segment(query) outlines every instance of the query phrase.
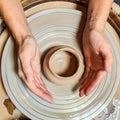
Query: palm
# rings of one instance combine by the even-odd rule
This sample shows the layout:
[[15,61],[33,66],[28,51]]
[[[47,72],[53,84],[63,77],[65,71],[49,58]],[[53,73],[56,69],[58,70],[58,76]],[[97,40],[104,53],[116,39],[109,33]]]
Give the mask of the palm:
[[85,73],[83,77],[83,81],[80,90],[80,96],[87,95],[93,91],[103,78],[105,76],[106,72],[111,70],[112,63],[113,59],[111,49],[109,44],[103,33],[98,32],[94,31],[87,35],[83,36],[83,49],[85,57],[85,62],[86,66]]
[[92,70],[96,71],[104,69],[104,65],[103,56],[99,54],[97,55],[96,53],[89,51],[90,53],[88,54],[91,54],[90,62],[92,66],[91,67]]

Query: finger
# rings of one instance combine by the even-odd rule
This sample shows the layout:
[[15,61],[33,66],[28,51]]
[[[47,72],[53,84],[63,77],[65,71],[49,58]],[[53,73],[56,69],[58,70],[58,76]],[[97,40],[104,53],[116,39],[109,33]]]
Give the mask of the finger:
[[[49,90],[45,89],[45,86],[43,89],[43,85],[40,85],[36,84],[32,81],[26,82],[25,80],[26,84],[31,91],[43,99],[51,103],[53,103],[53,99],[51,95],[48,91]],[[22,77],[22,79],[23,79],[23,78]]]
[[20,78],[23,78],[21,79],[25,81],[23,82],[26,82],[26,78],[23,72],[20,60],[19,59],[18,57],[18,74]]
[[48,92],[48,91],[43,81],[40,77],[35,77],[35,84],[37,88],[42,88],[43,90]]
[[47,101],[51,103],[54,103],[53,97],[48,93],[45,93],[40,97]]
[[93,82],[93,78],[95,77],[96,73],[96,72],[92,70],[90,77],[87,78],[88,81],[87,84],[85,84],[84,88],[83,86],[84,94],[85,96],[86,94],[86,90],[91,82]]
[[22,78],[23,81],[26,82],[26,79],[24,74],[19,68],[18,73],[19,77]]
[[31,65],[31,61],[30,60],[32,59],[28,58],[26,57],[28,56],[21,56],[23,55],[19,56],[19,60],[21,64],[21,68],[24,75],[28,83],[29,82],[33,81],[34,78],[33,73],[32,66]]
[[38,92],[38,94],[41,98],[51,103],[55,102],[54,101],[52,95],[48,92],[50,91],[43,91],[45,90],[41,88],[40,90],[44,93],[41,95],[40,96]]
[[43,81],[40,77],[39,75],[38,78],[37,76],[35,82],[37,87],[43,90],[44,93],[48,93],[47,94],[48,97],[45,98],[46,95],[43,95],[44,99],[45,99],[50,102],[50,100],[52,104],[53,100],[52,96],[48,90],[47,89]]
[[33,59],[31,65],[32,63],[32,68],[34,72],[34,73],[39,74],[40,74],[41,65],[40,64],[40,55],[38,47],[36,49],[34,60]]
[[85,63],[87,64],[87,60],[90,60],[91,53],[90,53],[88,45],[85,44],[83,48],[84,55],[85,59]]
[[42,95],[38,94],[40,97],[52,103],[53,103],[53,99],[51,95],[47,89],[43,81],[40,76],[40,56],[38,48],[36,48],[36,52],[34,60],[32,62],[32,67],[34,74],[34,82],[37,88],[41,90],[43,94]]
[[17,60],[18,64],[18,70],[22,70],[20,59],[18,57],[18,62]]
[[32,66],[33,71],[34,73],[34,77],[36,81],[38,84],[39,85],[43,86],[44,88],[45,86],[45,85],[42,80],[40,76],[40,67],[41,69],[40,60],[40,56],[38,48],[36,48],[36,51],[34,59],[31,64]]
[[[43,99],[47,100],[48,102],[53,103],[53,99],[51,95],[45,87],[45,85],[41,82],[40,84],[40,80],[35,80],[37,81],[33,82],[34,81],[30,76],[30,78],[27,76],[28,79],[32,79],[27,81],[29,82],[27,82],[25,77],[24,74],[21,69],[22,69],[21,65],[20,64],[20,59],[19,61],[19,67],[20,69],[18,71],[19,76],[23,79],[26,84],[31,91]],[[39,79],[38,77],[37,79]]]
[[82,78],[82,82],[81,85],[82,87],[85,83],[85,80],[87,77],[89,73],[90,69],[90,67],[86,67],[85,70],[84,74]]
[[84,90],[85,89],[81,89],[79,92],[79,96],[82,97],[85,95]]
[[88,95],[96,88],[103,78],[105,76],[106,72],[107,71],[99,70],[93,80],[88,86],[85,91],[85,94]]
[[87,87],[91,79],[90,79],[92,76],[93,72],[94,71],[90,70],[88,75],[86,79],[84,79],[84,83],[82,85],[80,89],[80,93],[79,93],[81,97],[84,95],[85,95],[85,91],[86,85]]
[[86,89],[88,86],[91,81],[92,83],[92,80],[96,73],[92,70],[90,71],[92,72],[90,72],[88,77],[86,79],[87,82],[86,83],[82,88],[81,90],[80,88],[80,95],[82,98],[82,96],[87,94],[85,93]]
[[81,84],[81,89],[83,89],[88,83],[90,79],[89,79],[92,75],[92,70],[90,68],[87,76],[83,81],[82,86]]
[[36,86],[39,87],[39,86],[43,88],[41,89],[45,89],[43,90],[48,91],[43,81],[40,76],[40,57],[39,50],[40,49],[36,48],[36,52],[34,60],[32,62],[32,67],[34,74],[34,78],[37,84]]
[[43,88],[43,87],[37,84],[36,81],[33,80],[31,81],[26,82],[26,84],[30,90],[41,98],[51,103],[53,103],[53,99],[51,95],[50,93],[49,95],[49,93],[46,88],[46,90],[44,89]]
[[[28,64],[25,66],[30,68],[26,70],[25,68],[24,70],[27,76],[28,81],[28,85],[27,83],[28,87],[32,90],[31,91],[37,95],[45,100],[46,100],[51,103],[53,103],[53,99],[51,95],[48,91],[44,84],[40,78],[40,66],[39,68],[40,64],[39,59],[36,60],[36,55],[35,58],[31,61],[33,62],[28,62],[32,64],[30,64],[26,63]],[[31,73],[29,76],[28,73]]]
[[83,48],[84,52],[84,54],[85,62],[86,66],[90,66],[91,64],[91,60],[90,58],[91,54],[90,56],[90,51],[88,51],[88,48]]
[[112,69],[113,57],[111,49],[103,48],[102,49],[101,47],[100,52],[103,57],[104,61],[104,66],[106,71],[110,72]]
[[32,82],[27,84],[32,92],[39,96],[41,98],[51,103],[53,103],[53,99],[51,95],[50,95],[48,91],[46,91],[43,89],[41,88],[43,87],[38,86],[40,87],[36,87],[36,85],[35,81]]
[[53,103],[53,98],[51,94],[46,90],[42,89],[42,86],[40,89],[40,87],[35,91],[37,92],[34,91],[39,97],[51,103]]
[[[22,70],[23,69],[21,63],[19,59],[18,60],[18,65],[19,67],[18,72],[19,76],[23,79],[21,80],[25,80],[24,81],[30,90],[36,94],[40,96],[42,96],[42,93],[39,88],[38,90],[34,87],[36,87],[33,82],[33,78],[28,78],[28,75],[27,77],[28,81],[27,82],[24,74]],[[29,80],[30,79],[32,80]]]
[[88,59],[86,56],[85,58],[85,62],[86,66],[84,74],[82,78],[83,81],[81,85],[84,83],[84,79],[88,76],[90,69],[91,65],[91,61],[89,56]]

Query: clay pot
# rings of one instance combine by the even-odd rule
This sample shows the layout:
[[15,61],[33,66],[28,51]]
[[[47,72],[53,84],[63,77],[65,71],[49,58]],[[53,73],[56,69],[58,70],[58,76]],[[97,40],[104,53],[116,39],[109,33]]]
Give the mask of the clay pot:
[[48,80],[49,80],[56,84],[62,85],[69,84],[67,83],[71,84],[75,83],[80,80],[81,76],[83,73],[83,64],[82,55],[76,51],[76,50],[71,47],[67,46],[56,46],[58,47],[54,47],[49,50],[45,56],[43,64],[43,67],[44,73]]

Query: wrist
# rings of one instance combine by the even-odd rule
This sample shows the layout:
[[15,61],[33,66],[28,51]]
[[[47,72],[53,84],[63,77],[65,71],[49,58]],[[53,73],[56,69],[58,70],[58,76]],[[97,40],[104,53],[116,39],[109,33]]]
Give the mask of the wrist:
[[27,31],[20,31],[22,32],[18,31],[14,34],[12,34],[16,44],[19,46],[20,46],[24,43],[25,39],[29,37],[33,37],[30,31],[26,30]]
[[106,21],[107,20],[103,18],[94,14],[88,14],[86,23],[85,28],[89,30],[89,31],[96,30],[100,32],[103,32],[105,27]]
[[88,28],[88,26],[86,24],[84,31],[83,32],[83,36],[86,37],[90,37],[91,35],[92,33],[92,35],[98,33],[96,34],[100,34],[103,35],[104,33],[104,29],[102,30],[95,27],[91,28],[93,29]]

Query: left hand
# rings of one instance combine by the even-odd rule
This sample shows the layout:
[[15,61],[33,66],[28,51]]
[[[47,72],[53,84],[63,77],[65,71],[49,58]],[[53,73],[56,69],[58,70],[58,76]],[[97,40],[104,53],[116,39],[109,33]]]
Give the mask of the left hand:
[[106,73],[107,72],[111,71],[112,67],[113,59],[112,51],[109,43],[107,39],[104,34],[104,32],[102,32],[95,30],[91,30],[90,32],[87,28],[84,30],[83,37],[83,50],[85,58],[85,62],[86,66],[85,72],[84,74],[82,83],[80,87],[80,96],[89,95],[98,85],[104,77]]
[[18,73],[19,75],[25,83],[30,90],[37,95],[43,99],[47,100],[48,102],[53,103],[53,99],[51,94],[50,93],[47,89],[44,83],[41,78],[40,73],[40,56],[38,47],[35,39],[31,36],[30,36],[25,40],[24,40],[22,45],[19,46],[18,53]]

